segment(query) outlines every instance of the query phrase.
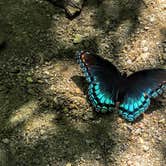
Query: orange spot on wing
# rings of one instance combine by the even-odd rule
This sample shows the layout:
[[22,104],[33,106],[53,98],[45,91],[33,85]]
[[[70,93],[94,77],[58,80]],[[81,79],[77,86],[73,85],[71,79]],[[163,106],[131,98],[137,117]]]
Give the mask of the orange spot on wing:
[[82,54],[81,58],[82,56],[82,60],[85,64],[85,54]]

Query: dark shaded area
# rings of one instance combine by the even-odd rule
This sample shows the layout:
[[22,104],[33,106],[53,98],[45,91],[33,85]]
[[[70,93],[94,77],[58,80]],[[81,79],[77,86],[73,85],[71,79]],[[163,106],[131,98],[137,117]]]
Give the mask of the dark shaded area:
[[74,82],[81,90],[82,92],[83,90],[84,94],[87,94],[88,86],[88,84],[85,78],[86,77],[80,76],[74,76],[71,78]]
[[[162,39],[162,41],[161,41],[161,46],[164,54],[166,54],[166,28],[164,28],[160,30],[160,32],[163,39]],[[166,58],[165,58],[165,62],[164,65],[166,65]],[[166,57],[166,56],[165,56]]]
[[2,50],[7,48],[7,44],[4,40],[0,45],[0,51],[2,51]]

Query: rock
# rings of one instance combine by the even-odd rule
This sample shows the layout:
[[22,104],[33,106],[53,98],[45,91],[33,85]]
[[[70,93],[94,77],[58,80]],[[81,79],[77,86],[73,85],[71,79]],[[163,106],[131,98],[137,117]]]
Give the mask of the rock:
[[72,164],[68,162],[66,165],[67,166],[72,166]]
[[149,149],[149,146],[145,145],[144,144],[143,149],[146,153]]
[[59,19],[59,16],[55,14],[55,15],[52,16],[52,18],[56,21],[60,20]]
[[11,141],[7,138],[3,138],[5,139],[2,139],[2,142],[5,144],[7,144]]
[[66,0],[65,5],[65,9],[67,13],[69,16],[73,16],[80,12],[83,4],[83,0]]
[[127,62],[128,64],[132,64],[132,63],[131,59],[128,59]]
[[34,82],[32,81],[34,80],[30,77],[27,77],[26,80],[30,83]]
[[81,11],[83,4],[84,0],[64,0],[60,1],[56,0],[49,0],[50,2],[54,4],[54,5],[59,7],[64,8],[69,17],[73,17],[78,13]]
[[76,44],[80,43],[82,40],[82,36],[80,34],[76,34],[73,40],[73,43]]
[[143,47],[142,50],[144,52],[148,52],[149,48],[147,47]]
[[145,30],[149,30],[151,28],[147,26],[144,27]]
[[94,140],[88,139],[84,141],[87,143],[85,144],[93,144],[94,142]]
[[71,16],[72,16],[76,15],[74,14],[77,13],[81,10],[80,9],[70,6],[68,6],[65,8],[67,13]]

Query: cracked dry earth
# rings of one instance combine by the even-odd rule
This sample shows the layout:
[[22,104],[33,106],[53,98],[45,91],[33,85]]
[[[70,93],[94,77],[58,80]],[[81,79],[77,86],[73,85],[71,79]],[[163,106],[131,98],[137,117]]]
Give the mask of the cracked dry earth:
[[75,52],[80,49],[93,51],[108,59],[119,68],[120,71],[130,73],[139,70],[152,67],[166,67],[166,4],[164,0],[104,0],[99,3],[95,1],[86,1],[80,15],[72,20],[67,19],[64,11],[45,0],[0,0],[0,25],[1,29],[0,36],[0,126],[0,165],[5,166],[164,166],[166,163],[166,127],[165,123],[166,115],[166,107],[165,94],[153,102],[147,112],[134,123],[129,123],[124,120],[115,112],[109,114],[101,115],[94,112],[88,102],[87,95],[87,91],[88,85],[85,80],[75,59]]

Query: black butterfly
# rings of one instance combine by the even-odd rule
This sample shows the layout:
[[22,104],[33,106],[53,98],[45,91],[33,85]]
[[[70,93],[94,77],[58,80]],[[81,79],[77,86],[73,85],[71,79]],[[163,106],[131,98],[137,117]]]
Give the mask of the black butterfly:
[[97,55],[86,52],[81,51],[76,53],[78,62],[86,77],[86,80],[89,82],[88,95],[91,102],[97,112],[105,112],[109,111],[114,110],[117,104],[115,103],[119,103],[119,112],[122,117],[129,121],[133,121],[141,114],[149,108],[151,98],[155,98],[159,95],[163,93],[164,90],[166,90],[166,69],[152,69],[139,71],[134,73],[127,77],[122,76],[120,72],[112,63],[105,59],[104,59]]

